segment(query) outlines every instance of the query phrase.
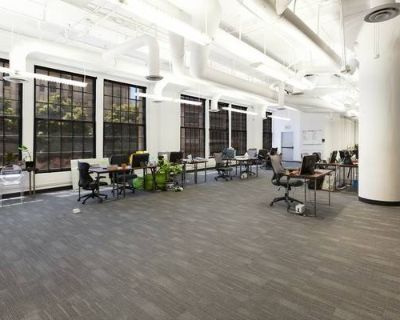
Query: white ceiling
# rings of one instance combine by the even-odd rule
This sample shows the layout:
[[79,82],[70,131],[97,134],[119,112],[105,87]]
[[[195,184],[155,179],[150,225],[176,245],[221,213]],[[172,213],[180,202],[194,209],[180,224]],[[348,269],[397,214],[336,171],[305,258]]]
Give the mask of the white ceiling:
[[[102,0],[15,0],[11,1],[0,0],[0,30],[9,31],[14,33],[76,46],[88,47],[100,50],[106,49],[142,34],[148,34],[156,37],[159,41],[163,68],[170,70],[170,53],[167,32],[128,12],[122,10],[118,1]],[[329,60],[321,51],[290,34],[286,33],[275,25],[261,20],[243,6],[240,0],[219,0],[222,8],[221,28],[263,52],[294,71],[320,69],[328,70],[333,74],[340,74],[340,70],[333,68]],[[343,3],[344,22],[346,33],[346,55],[353,56],[352,47],[361,24],[363,14],[368,6],[368,1],[360,0],[298,0],[291,2],[289,8],[325,41],[339,56],[343,57],[343,34],[341,25],[340,4]],[[257,71],[245,60],[213,44],[211,48],[211,63],[214,67],[242,78],[270,86],[276,81]],[[184,20],[188,20],[196,0],[147,0],[148,3]],[[335,82],[336,92],[332,96],[336,99],[348,100],[347,94],[354,96],[357,92],[356,77],[341,77],[340,86]],[[139,50],[129,54],[146,62],[146,50]],[[316,78],[316,89],[306,95],[320,97],[322,88],[318,88],[318,78]],[[326,96],[330,82],[325,76],[323,84]],[[305,111],[324,111],[314,108],[304,108]],[[355,101],[350,101],[351,108],[355,108]],[[337,76],[330,76],[335,80]]]

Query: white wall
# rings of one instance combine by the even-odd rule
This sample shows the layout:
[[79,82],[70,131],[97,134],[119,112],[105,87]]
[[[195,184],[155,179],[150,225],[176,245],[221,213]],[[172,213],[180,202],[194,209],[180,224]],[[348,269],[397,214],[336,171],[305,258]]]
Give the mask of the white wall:
[[[277,147],[281,152],[281,132],[293,132],[294,136],[294,161],[300,161],[302,153],[312,154],[314,152],[320,152],[323,159],[327,159],[332,151],[353,147],[358,141],[358,123],[355,121],[336,114],[320,113],[307,113],[289,110],[284,110],[274,114],[283,117],[290,118],[290,121],[273,119],[273,147]],[[321,141],[317,144],[306,144],[303,140],[303,130],[321,130]],[[323,138],[326,142],[321,142]]]

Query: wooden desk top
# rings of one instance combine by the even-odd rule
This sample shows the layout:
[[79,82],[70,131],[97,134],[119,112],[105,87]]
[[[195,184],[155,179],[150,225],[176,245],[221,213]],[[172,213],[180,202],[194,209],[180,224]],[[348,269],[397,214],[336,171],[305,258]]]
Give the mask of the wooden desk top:
[[182,162],[186,164],[204,163],[207,163],[208,161],[208,159],[204,158],[197,158],[196,160],[196,158],[191,160],[185,159],[183,159]]
[[240,161],[253,161],[259,159],[256,157],[249,157],[239,156],[235,156],[233,160]]
[[113,167],[109,166],[111,167],[90,167],[89,170],[90,173],[104,173],[119,172],[123,172],[131,170],[133,168],[130,166],[126,166],[125,168],[119,167]]
[[289,172],[291,173],[285,174],[283,175],[285,176],[294,178],[311,179],[316,179],[321,178],[325,176],[330,174],[334,170],[317,169],[313,175],[301,175],[299,171]]

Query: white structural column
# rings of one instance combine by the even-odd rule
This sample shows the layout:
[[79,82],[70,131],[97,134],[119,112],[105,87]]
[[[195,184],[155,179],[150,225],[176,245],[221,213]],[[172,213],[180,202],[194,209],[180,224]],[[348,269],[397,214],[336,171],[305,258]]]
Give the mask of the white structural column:
[[376,24],[365,23],[359,37],[359,46],[358,51],[360,62],[360,97],[359,146],[360,150],[359,175],[359,197],[361,201],[385,205],[400,205],[400,16],[391,20]]

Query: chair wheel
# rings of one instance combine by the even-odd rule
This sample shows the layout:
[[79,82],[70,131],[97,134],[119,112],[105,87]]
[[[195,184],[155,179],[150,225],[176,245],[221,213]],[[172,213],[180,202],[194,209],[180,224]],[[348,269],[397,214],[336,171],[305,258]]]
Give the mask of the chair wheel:
[[217,177],[213,178],[216,180],[214,181],[218,181]]
[[271,202],[270,205],[271,208],[274,204],[274,202]]

